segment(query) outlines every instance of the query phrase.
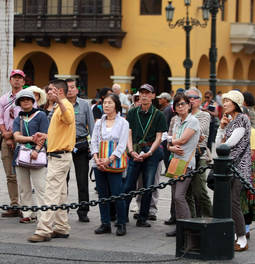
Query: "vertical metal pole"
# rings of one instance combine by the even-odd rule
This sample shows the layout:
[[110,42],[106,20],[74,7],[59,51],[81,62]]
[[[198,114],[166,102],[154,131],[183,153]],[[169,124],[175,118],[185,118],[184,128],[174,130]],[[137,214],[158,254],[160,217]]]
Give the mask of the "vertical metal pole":
[[193,64],[191,59],[190,58],[190,32],[192,29],[192,25],[191,27],[190,22],[188,10],[188,5],[187,7],[186,15],[186,19],[184,27],[184,29],[186,33],[186,57],[183,63],[183,65],[185,69],[185,88],[187,91],[190,87],[190,69],[191,69]]
[[216,38],[216,28],[217,16],[219,5],[218,0],[211,0],[210,3],[210,11],[212,19],[211,22],[211,45],[209,53],[210,65],[210,80],[209,78],[210,89],[213,93],[214,97],[216,94],[216,67],[217,57]]

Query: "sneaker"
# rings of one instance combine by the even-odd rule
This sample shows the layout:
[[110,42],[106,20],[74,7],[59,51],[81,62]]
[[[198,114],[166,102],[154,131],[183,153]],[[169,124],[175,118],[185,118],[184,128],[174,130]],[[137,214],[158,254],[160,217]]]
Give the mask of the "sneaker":
[[46,242],[51,240],[51,237],[38,235],[39,234],[35,234],[33,235],[27,239],[29,243],[30,242],[33,243],[42,242]]
[[37,219],[36,217],[34,218],[30,217],[26,217],[24,218],[20,218],[19,222],[22,223],[27,224],[31,223],[35,223]]
[[246,251],[248,248],[248,244],[247,242],[245,247],[241,247],[239,244],[235,243],[234,246],[234,251],[241,252],[242,251]]

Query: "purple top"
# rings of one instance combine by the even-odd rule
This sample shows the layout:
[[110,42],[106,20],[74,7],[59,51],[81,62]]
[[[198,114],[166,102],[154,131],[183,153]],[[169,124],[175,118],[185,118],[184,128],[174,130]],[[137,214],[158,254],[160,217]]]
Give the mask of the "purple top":
[[0,97],[0,125],[5,125],[6,130],[11,131],[12,131],[13,123],[15,118],[19,116],[18,115],[21,109],[20,107],[15,105],[15,103],[16,95],[13,95],[11,91],[7,93]]

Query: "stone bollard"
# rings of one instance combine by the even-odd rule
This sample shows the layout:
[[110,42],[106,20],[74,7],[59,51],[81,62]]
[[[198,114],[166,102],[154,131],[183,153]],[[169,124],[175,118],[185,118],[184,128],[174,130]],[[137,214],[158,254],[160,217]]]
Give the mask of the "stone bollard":
[[228,260],[234,258],[234,223],[231,217],[231,184],[232,174],[230,173],[229,166],[233,160],[229,157],[230,149],[227,145],[223,144],[216,150],[218,157],[214,159],[214,166],[215,186],[213,210],[213,218],[202,218],[178,219],[176,225],[177,229],[176,244],[176,257],[180,257],[182,256],[186,258],[208,260]]

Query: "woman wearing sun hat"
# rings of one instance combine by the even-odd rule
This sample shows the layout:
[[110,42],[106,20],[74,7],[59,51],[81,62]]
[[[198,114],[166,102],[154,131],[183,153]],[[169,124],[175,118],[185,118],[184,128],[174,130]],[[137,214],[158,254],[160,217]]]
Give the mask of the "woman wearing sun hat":
[[[249,119],[246,115],[242,113],[242,107],[244,100],[242,93],[236,90],[232,90],[222,95],[224,115],[221,120],[216,139],[216,147],[223,143],[227,144],[231,148],[230,153],[230,157],[232,157],[235,168],[240,172],[245,179],[250,181],[251,171],[251,162],[250,139],[250,135],[251,127]],[[245,233],[245,223],[240,204],[240,197],[242,185],[239,179],[233,178],[231,189],[232,193],[232,217],[234,221],[236,234],[235,251],[243,251],[248,249],[248,245]]]
[[43,106],[46,102],[46,94],[44,90],[36,86],[31,86],[27,88],[26,89],[33,92],[36,100],[36,102],[39,108],[42,104]]

